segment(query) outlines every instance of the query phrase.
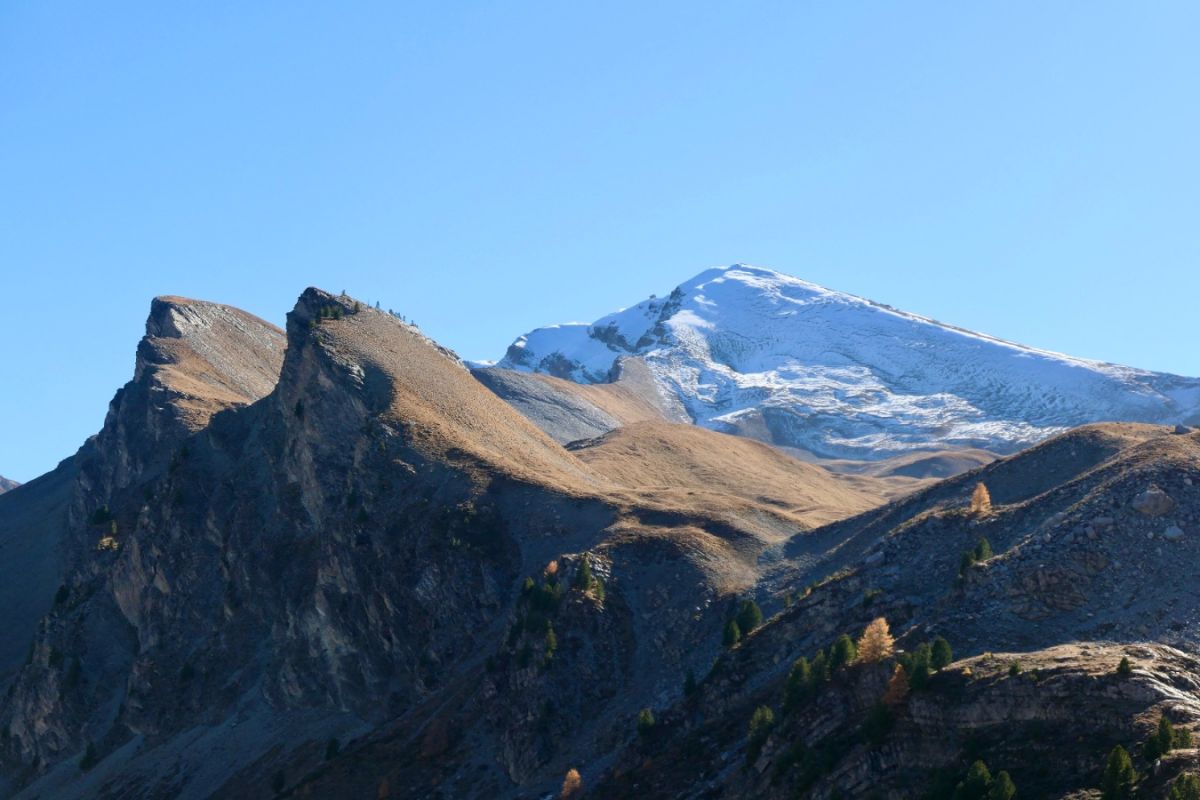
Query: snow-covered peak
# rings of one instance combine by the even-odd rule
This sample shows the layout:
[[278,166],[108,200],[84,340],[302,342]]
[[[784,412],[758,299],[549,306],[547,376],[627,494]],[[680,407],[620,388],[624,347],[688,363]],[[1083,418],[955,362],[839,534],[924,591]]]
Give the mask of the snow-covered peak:
[[639,356],[648,364],[661,390],[678,397],[699,425],[738,432],[828,456],[881,457],[905,450],[948,445],[984,446],[1003,451],[1030,444],[1067,427],[1100,420],[1131,420],[1168,423],[1194,419],[1200,411],[1200,380],[1076,358],[1020,345],[938,322],[767,269],[739,264],[704,271],[664,297],[654,297],[588,324],[574,323],[537,329],[517,339],[498,365],[518,370],[543,372],[580,382],[608,381],[618,357]]

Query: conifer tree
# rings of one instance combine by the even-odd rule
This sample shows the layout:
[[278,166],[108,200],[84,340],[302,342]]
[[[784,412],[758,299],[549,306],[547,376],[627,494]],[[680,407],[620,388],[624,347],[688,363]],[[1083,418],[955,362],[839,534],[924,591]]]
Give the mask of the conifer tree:
[[990,558],[994,555],[990,542],[982,536],[977,543],[974,553],[975,560],[978,562],[984,561]]
[[1130,675],[1132,671],[1132,666],[1128,657],[1123,656],[1116,670],[1117,674],[1123,677]]
[[762,747],[774,726],[774,714],[768,706],[758,706],[754,712],[750,721],[747,742],[747,761],[752,764],[757,759]]
[[907,674],[902,665],[896,664],[889,680],[882,700],[885,705],[893,708],[902,704],[908,695],[909,689],[909,682]]
[[574,800],[582,796],[582,780],[579,772],[576,768],[572,768],[566,773],[562,787],[558,796],[558,800]]
[[784,713],[788,713],[797,708],[800,704],[809,694],[813,685],[813,674],[812,669],[806,657],[801,656],[794,663],[788,675],[785,687]]
[[740,641],[741,633],[739,626],[735,620],[730,620],[725,627],[723,635],[723,644],[727,647],[732,647]]
[[1132,795],[1132,789],[1137,779],[1129,754],[1120,744],[1113,748],[1108,758],[1102,781],[1102,800],[1128,800]]
[[749,633],[760,625],[763,619],[762,611],[755,601],[751,599],[746,599],[740,604],[736,619],[740,632],[744,635]]
[[988,790],[987,796],[988,800],[1012,800],[1016,793],[1016,787],[1007,771],[1001,771],[993,778]]
[[1186,774],[1178,777],[1172,785],[1169,795],[1169,800],[1200,800],[1200,776],[1193,774]]
[[643,708],[639,713],[637,724],[637,729],[639,734],[646,735],[652,730],[656,723],[655,717],[649,708]]
[[992,505],[989,491],[983,482],[977,482],[971,498],[970,507],[971,514],[982,515],[989,513],[992,509]]
[[951,648],[947,640],[943,637],[939,635],[934,640],[932,644],[930,666],[935,671],[940,670],[954,661]]
[[856,647],[858,659],[865,663],[876,663],[892,655],[894,648],[894,640],[890,633],[890,629],[885,618],[879,617],[874,620],[867,626],[859,640]]
[[582,556],[580,565],[577,571],[573,582],[575,587],[583,591],[587,591],[592,585],[594,578],[587,554]]
[[812,675],[811,684],[814,688],[829,680],[831,671],[829,664],[829,660],[826,653],[822,648],[814,658],[811,665],[811,671]]
[[846,667],[853,663],[857,657],[857,651],[854,643],[847,634],[842,634],[836,639],[832,648],[830,661],[831,663],[831,670],[835,671],[841,668]]
[[990,773],[985,763],[981,760],[976,760],[968,770],[966,776],[956,789],[955,794],[956,800],[981,800],[985,798],[992,780]]

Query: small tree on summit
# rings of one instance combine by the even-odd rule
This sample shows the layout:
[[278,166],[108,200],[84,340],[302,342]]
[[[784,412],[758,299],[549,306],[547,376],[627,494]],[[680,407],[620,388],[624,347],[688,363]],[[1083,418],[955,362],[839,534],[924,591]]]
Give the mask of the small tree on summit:
[[971,513],[975,515],[984,515],[990,513],[992,509],[992,504],[990,494],[986,486],[983,482],[977,482],[971,498],[970,507]]

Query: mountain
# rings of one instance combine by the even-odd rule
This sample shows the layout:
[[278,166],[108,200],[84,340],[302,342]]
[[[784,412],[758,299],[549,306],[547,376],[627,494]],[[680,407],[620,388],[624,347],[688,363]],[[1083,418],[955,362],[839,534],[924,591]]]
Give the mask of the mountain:
[[[1082,428],[892,503],[792,539],[786,559],[793,574],[767,580],[777,593],[804,590],[795,601],[718,659],[694,693],[657,710],[655,735],[632,742],[588,795],[603,798],[948,797],[976,759],[1011,773],[1021,797],[1084,797],[1098,786],[1107,755],[1116,743],[1125,746],[1146,778],[1138,796],[1164,797],[1175,776],[1200,768],[1200,754],[1189,745],[1161,761],[1141,749],[1162,716],[1189,730],[1200,721],[1200,598],[1189,581],[1200,552],[1200,436],[1154,426],[1106,424]],[[850,665],[787,701],[789,671],[799,656],[811,659],[843,632],[856,637],[874,618],[886,618],[904,651],[942,635],[964,656],[930,677],[928,685],[883,704],[895,659]],[[751,751],[746,737],[751,717],[763,705],[774,710],[775,723]],[[974,487],[981,481],[991,490],[992,508],[978,513],[967,508]],[[983,539],[991,543],[985,559],[965,564],[961,556]],[[1126,676],[1116,669],[1123,657],[1132,665]]]
[[0,494],[16,488],[21,485],[17,482],[0,476]]
[[[761,442],[677,421],[647,358],[620,360],[610,383],[588,385],[500,368],[475,370],[412,326],[349,297],[307,288],[281,329],[229,306],[177,297],[153,300],[131,380],[115,394],[102,429],[52,472],[0,496],[0,608],[0,796],[31,800],[201,798],[547,798],[578,778],[585,798],[949,797],[977,758],[1011,775],[1022,797],[1083,797],[1099,785],[1106,754],[1118,743],[1132,752],[1142,797],[1163,797],[1180,772],[1200,770],[1200,754],[1180,738],[1168,756],[1141,746],[1165,717],[1190,734],[1200,716],[1200,595],[1191,589],[1200,543],[1200,433],[1161,424],[1111,423],[1078,427],[1002,459],[977,451],[902,453],[886,460],[813,463]],[[794,664],[884,619],[896,642],[787,689]],[[957,654],[931,673],[915,660],[933,636],[945,636]]]
[[914,450],[974,447],[1008,453],[1074,426],[1101,421],[1200,422],[1200,380],[1075,358],[1011,343],[835,291],[769,270],[736,264],[703,272],[662,298],[652,298],[588,324],[575,323],[540,328],[518,338],[496,366],[516,371],[541,373],[585,384],[605,384],[621,359],[641,358],[664,395],[677,399],[695,424],[738,433],[826,458],[874,459]]
[[[308,289],[288,316],[286,332],[229,306],[173,297],[154,300],[131,380],[114,397],[102,430],[55,472],[1,498],[0,545],[19,556],[23,580],[0,582],[0,600],[25,599],[6,627],[0,674],[0,792],[23,797],[264,797],[333,775],[339,787],[312,796],[422,796],[441,783],[455,796],[515,797],[556,783],[569,764],[591,762],[607,745],[622,742],[638,708],[677,690],[679,674],[704,667],[720,649],[722,617],[796,533],[878,504],[868,481],[837,476],[759,444],[692,427],[651,420],[618,437],[566,449],[481,383],[456,356],[399,320],[350,298]],[[597,388],[591,401],[615,416],[658,415],[633,394]],[[719,453],[729,447],[758,465],[739,480],[720,481]]]

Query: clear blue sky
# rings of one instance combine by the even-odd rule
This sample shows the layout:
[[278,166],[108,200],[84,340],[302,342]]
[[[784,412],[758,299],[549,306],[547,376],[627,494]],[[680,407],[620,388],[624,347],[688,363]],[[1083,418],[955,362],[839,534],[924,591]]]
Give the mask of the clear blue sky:
[[279,323],[305,285],[346,291],[410,315],[430,334],[469,358],[498,357],[517,333],[554,321],[587,320],[671,287],[709,266],[744,260],[989,333],[1073,354],[1195,375],[1200,374],[1197,322],[1200,305],[1199,5],[1192,3],[625,3],[29,2],[0,5],[0,315],[5,389],[0,395],[0,473],[25,481],[51,467],[100,427],[111,393],[129,377],[150,297],[170,292],[234,304]]

